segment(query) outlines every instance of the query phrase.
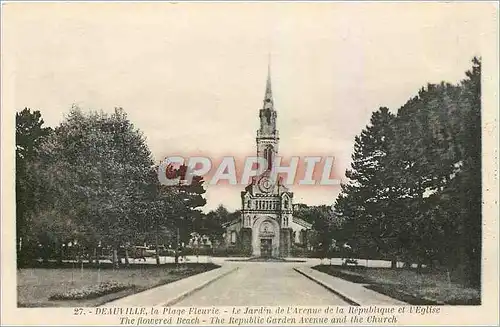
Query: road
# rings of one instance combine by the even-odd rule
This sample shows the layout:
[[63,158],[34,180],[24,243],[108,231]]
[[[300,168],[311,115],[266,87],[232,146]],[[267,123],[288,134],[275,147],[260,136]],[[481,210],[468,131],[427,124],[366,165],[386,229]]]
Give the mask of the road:
[[294,306],[347,305],[344,301],[326,289],[293,270],[296,264],[290,263],[266,262],[253,262],[249,263],[230,263],[236,265],[240,268],[178,302],[176,306],[257,306],[296,305]]

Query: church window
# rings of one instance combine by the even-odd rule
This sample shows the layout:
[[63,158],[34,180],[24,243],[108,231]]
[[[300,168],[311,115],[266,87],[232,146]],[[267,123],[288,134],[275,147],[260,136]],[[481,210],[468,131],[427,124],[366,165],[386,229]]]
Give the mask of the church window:
[[288,208],[288,200],[285,200],[284,203],[284,208]]
[[267,124],[270,124],[271,114],[272,113],[268,110],[267,112],[266,110],[265,117],[266,115]]
[[300,241],[302,244],[306,244],[307,237],[306,230],[301,230],[300,237]]
[[247,202],[247,208],[250,208],[251,206],[251,202],[249,199]]
[[273,150],[271,146],[268,146],[264,151],[264,158],[266,159],[268,167],[268,169],[270,169],[272,168],[273,154]]
[[232,231],[230,235],[231,237],[230,242],[231,240],[231,244],[235,244],[236,242],[236,232],[234,231]]

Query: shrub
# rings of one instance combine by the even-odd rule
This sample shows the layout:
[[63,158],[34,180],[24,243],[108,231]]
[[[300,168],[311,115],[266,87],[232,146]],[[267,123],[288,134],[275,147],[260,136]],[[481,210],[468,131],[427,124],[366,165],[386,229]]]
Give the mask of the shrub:
[[72,300],[91,299],[95,298],[112,293],[135,287],[135,285],[130,284],[126,285],[115,282],[103,282],[97,285],[92,285],[89,287],[85,287],[78,289],[72,289],[62,293],[56,293],[50,296],[48,300]]

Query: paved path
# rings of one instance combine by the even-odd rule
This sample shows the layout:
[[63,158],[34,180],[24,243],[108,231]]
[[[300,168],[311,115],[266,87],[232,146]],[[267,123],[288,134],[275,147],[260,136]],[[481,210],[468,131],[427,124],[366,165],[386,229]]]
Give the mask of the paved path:
[[205,287],[211,283],[224,278],[229,274],[233,273],[238,268],[230,265],[225,265],[223,267],[205,272],[164,285],[160,286],[107,303],[102,306],[152,306],[169,305],[176,302],[194,292]]
[[239,269],[216,281],[186,297],[174,305],[179,306],[224,306],[297,305],[311,306],[318,305],[348,305],[342,299],[318,284],[295,271],[296,263],[251,262],[253,263],[230,263],[239,267]]
[[[229,260],[233,260],[237,259],[241,260],[248,259],[248,258],[239,257],[241,258],[220,257],[202,256],[186,256],[187,262],[190,263],[213,263],[221,265],[226,263],[228,259]],[[320,265],[321,263],[326,264],[340,265],[342,262],[342,258],[323,259],[323,260],[316,258],[287,258],[287,260],[303,261],[310,266]],[[391,262],[382,260],[372,260],[358,259],[359,266],[387,268],[391,267]],[[137,260],[132,259],[131,262],[134,263],[156,264],[156,261],[154,257],[147,257],[145,263],[141,260],[135,259]],[[166,256],[160,256],[160,263],[174,263],[174,257]],[[402,267],[403,263],[398,261],[398,267]],[[107,260],[102,261],[105,262],[112,262]],[[72,262],[71,260],[67,260],[67,262]],[[416,263],[412,266],[416,267]]]
[[329,275],[306,266],[294,268],[299,272],[327,288],[333,290],[334,293],[341,295],[346,298],[354,305],[366,306],[371,305],[404,305],[408,304],[397,300],[366,288],[361,284],[350,282],[346,280]]

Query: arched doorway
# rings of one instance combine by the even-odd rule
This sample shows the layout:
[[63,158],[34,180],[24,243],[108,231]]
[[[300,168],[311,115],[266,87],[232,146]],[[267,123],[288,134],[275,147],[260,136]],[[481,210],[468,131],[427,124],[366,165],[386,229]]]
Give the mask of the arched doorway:
[[270,221],[266,221],[262,222],[259,230],[260,246],[261,257],[269,258],[272,257],[272,250],[273,246],[272,241],[274,237],[275,233],[273,225]]
[[253,239],[252,243],[253,247],[253,256],[266,257],[279,257],[279,225],[273,218],[269,217],[262,217],[257,220],[253,226]]

